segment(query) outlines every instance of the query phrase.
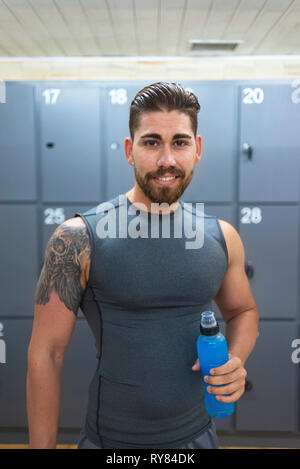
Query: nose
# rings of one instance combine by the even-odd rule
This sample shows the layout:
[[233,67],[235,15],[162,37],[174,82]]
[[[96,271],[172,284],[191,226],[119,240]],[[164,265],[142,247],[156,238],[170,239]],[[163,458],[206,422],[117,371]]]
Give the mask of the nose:
[[175,166],[175,160],[172,154],[172,153],[171,149],[167,146],[165,146],[157,162],[158,166],[165,166],[167,167],[171,166]]

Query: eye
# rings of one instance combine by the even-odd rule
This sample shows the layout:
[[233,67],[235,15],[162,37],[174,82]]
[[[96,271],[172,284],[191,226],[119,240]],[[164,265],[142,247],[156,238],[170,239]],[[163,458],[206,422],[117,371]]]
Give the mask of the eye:
[[187,142],[183,140],[177,140],[173,143],[177,144],[175,145],[178,146],[182,147],[187,145]]
[[156,146],[156,144],[160,143],[155,140],[147,140],[144,142],[145,146],[148,146],[152,147]]

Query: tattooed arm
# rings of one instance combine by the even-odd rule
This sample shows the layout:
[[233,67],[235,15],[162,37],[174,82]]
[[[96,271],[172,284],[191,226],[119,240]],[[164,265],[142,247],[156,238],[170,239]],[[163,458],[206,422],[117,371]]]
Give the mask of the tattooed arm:
[[79,216],[66,221],[59,226],[51,237],[46,248],[43,267],[36,287],[34,318],[32,335],[28,350],[27,397],[27,408],[30,442],[30,448],[56,448],[56,443],[59,417],[61,382],[61,372],[65,354],[75,326],[77,311],[88,280],[90,261],[90,246],[88,233],[85,223]]

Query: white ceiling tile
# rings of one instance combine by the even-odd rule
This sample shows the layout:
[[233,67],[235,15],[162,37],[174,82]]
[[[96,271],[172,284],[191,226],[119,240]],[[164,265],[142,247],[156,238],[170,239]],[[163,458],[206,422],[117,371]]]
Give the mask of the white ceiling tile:
[[116,55],[120,53],[118,45],[116,39],[111,19],[111,14],[109,9],[105,0],[85,0],[81,2],[83,7],[90,26],[92,32],[96,42],[97,42],[101,55]]
[[76,40],[69,28],[62,14],[57,10],[56,5],[53,0],[29,0],[32,6],[47,30],[60,49],[63,51],[62,56],[80,56],[81,52]]
[[162,0],[161,5],[160,17],[159,22],[159,41],[158,46],[160,55],[174,55],[180,45],[181,29],[183,24],[186,11],[186,7],[188,2],[185,0]]
[[30,30],[27,30],[22,24],[19,17],[14,10],[18,5],[18,1],[8,1],[0,0],[0,30],[5,33],[12,36],[16,44],[24,51],[25,55],[29,54],[33,56],[38,56],[47,55],[42,46],[31,37]]
[[246,54],[250,54],[255,53],[255,50],[270,31],[274,28],[276,24],[284,13],[290,6],[294,0],[268,0],[263,7],[243,38],[246,42],[239,47],[239,53]]
[[66,25],[77,45],[82,55],[99,55],[100,51],[94,38],[85,14],[84,3],[77,0],[55,0],[55,6],[63,18]]
[[207,39],[205,40],[216,39],[221,39],[222,36],[226,28],[234,14],[235,10],[238,5],[239,1],[237,0],[214,0],[202,30],[202,35],[201,39]]
[[245,40],[244,44],[240,45],[233,54],[299,54],[300,0],[117,0],[0,0],[0,56],[76,56],[161,55],[166,56],[190,54],[189,40],[196,39]]
[[290,5],[283,13],[271,30],[264,36],[259,44],[255,47],[254,52],[258,54],[271,53],[284,53],[284,50],[288,50],[292,47],[289,43],[293,36],[297,36],[294,34],[295,30],[298,30],[298,42],[300,43],[300,38],[299,34],[300,28],[300,1],[295,2],[294,0]]
[[134,4],[132,0],[107,0],[107,5],[110,11],[110,17],[112,26],[116,39],[120,53],[120,55],[138,55],[138,48],[137,37],[136,22],[135,15]]
[[138,48],[139,55],[157,55],[159,51],[158,46],[159,39],[158,30],[159,21],[160,13],[160,0],[152,0],[151,2],[142,0],[135,0],[135,9],[136,21]]

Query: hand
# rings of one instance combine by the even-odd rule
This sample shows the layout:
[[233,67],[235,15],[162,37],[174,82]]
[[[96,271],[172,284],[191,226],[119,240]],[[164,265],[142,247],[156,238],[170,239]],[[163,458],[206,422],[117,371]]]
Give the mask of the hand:
[[[223,365],[210,370],[210,376],[204,376],[204,381],[209,384],[214,386],[207,386],[207,391],[216,395],[216,399],[225,403],[235,402],[241,397],[245,390],[245,384],[247,373],[240,358],[229,353],[229,360]],[[193,371],[201,370],[200,369],[198,358],[192,368]],[[222,387],[213,388],[217,385]]]

